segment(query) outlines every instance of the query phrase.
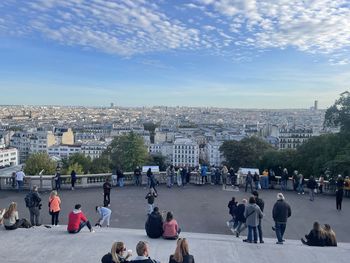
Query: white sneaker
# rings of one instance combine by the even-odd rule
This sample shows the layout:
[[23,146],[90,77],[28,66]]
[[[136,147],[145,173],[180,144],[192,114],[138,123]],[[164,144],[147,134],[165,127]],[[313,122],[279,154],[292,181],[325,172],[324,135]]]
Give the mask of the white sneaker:
[[91,233],[95,233],[95,230],[93,229],[89,232]]

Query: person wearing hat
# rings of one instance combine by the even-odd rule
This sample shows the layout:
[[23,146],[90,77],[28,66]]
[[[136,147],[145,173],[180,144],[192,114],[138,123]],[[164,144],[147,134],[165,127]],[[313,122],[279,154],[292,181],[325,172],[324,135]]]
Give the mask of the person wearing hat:
[[286,202],[283,194],[278,192],[277,196],[277,200],[273,208],[272,215],[275,222],[275,227],[273,227],[273,229],[276,233],[277,240],[276,244],[283,244],[284,240],[283,238],[284,234],[286,228],[287,220],[291,215],[291,208],[287,202]]

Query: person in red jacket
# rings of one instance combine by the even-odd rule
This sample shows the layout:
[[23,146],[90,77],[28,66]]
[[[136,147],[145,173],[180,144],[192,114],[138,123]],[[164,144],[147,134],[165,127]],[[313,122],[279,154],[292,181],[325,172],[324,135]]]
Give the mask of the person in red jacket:
[[67,228],[68,232],[73,234],[76,233],[80,232],[80,231],[83,227],[87,226],[91,233],[95,232],[92,228],[92,227],[89,221],[81,210],[81,206],[80,204],[76,204],[74,209],[69,215],[68,226]]

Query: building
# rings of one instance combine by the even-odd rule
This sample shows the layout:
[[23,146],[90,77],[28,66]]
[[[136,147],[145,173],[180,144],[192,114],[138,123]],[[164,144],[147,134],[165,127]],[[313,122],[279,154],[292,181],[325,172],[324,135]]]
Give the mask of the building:
[[210,166],[215,165],[213,166],[218,166],[222,165],[222,162],[226,160],[225,159],[219,149],[223,143],[223,141],[211,141],[207,143],[205,148],[206,154],[206,159],[209,163]]
[[66,159],[70,157],[69,156],[73,154],[80,153],[81,151],[81,145],[54,145],[49,147],[48,146],[47,152],[50,157],[58,157],[62,159]]
[[171,143],[163,143],[159,144],[150,144],[148,147],[148,148],[150,155],[160,155],[164,156],[167,163],[172,163],[173,155],[173,144]]
[[33,134],[30,137],[29,144],[30,142],[29,149],[29,154],[38,153],[47,153],[47,148],[55,144],[55,137],[51,131],[38,131]]
[[172,162],[174,166],[184,166],[195,167],[199,165],[199,145],[190,139],[184,138],[180,138],[175,140],[173,147],[173,155]]
[[10,148],[8,149],[4,148],[0,148],[0,168],[4,168],[5,167],[18,165],[18,150],[14,148]]
[[71,128],[56,128],[54,129],[54,133],[56,140],[56,144],[58,145],[62,144],[67,145],[73,145],[74,143],[74,134]]
[[108,143],[101,141],[97,141],[91,140],[93,141],[86,141],[82,143],[81,147],[81,151],[86,157],[90,157],[91,159],[92,160],[96,158],[99,158],[106,149],[107,149]]
[[306,141],[313,136],[313,130],[311,129],[296,129],[292,128],[294,129],[280,129],[279,132],[279,149],[295,149]]

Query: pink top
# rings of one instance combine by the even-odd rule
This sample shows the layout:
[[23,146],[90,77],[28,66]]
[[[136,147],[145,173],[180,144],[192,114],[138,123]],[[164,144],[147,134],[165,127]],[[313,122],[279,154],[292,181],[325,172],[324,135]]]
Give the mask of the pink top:
[[164,222],[163,227],[163,237],[174,237],[178,235],[178,225],[176,220],[174,219],[172,219],[172,220],[168,222]]

